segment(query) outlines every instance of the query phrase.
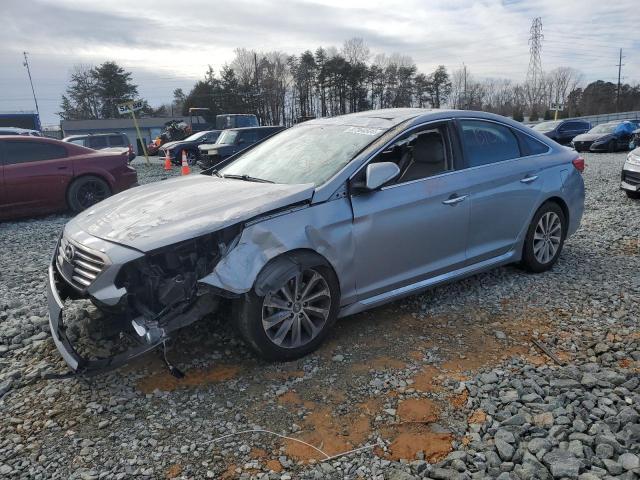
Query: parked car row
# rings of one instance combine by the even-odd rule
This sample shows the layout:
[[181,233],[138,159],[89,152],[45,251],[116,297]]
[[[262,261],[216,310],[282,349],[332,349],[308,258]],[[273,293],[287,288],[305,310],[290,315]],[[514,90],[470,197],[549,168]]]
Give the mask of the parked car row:
[[605,152],[629,151],[634,131],[640,126],[636,121],[624,120],[626,121],[616,121],[599,124],[587,132],[577,136],[571,142],[572,147],[578,151]]
[[619,120],[600,124],[592,128],[591,124],[587,121],[578,119],[565,119],[567,120],[548,121],[537,124],[531,128],[564,145],[570,145],[578,151],[606,152],[625,151],[636,146],[634,142],[634,131],[640,127],[640,122],[636,120]]

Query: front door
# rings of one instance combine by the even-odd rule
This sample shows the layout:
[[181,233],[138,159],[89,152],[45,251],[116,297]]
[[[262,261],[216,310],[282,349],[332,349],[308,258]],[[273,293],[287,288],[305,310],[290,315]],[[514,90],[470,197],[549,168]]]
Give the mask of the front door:
[[[376,191],[352,193],[351,200],[354,222],[356,286],[360,300],[422,280],[460,267],[464,264],[469,208],[468,192],[464,188],[463,172],[455,171],[456,162],[449,122],[442,123],[423,127],[406,134],[372,161],[395,161],[402,171],[396,180]],[[359,181],[356,176],[352,185]]]

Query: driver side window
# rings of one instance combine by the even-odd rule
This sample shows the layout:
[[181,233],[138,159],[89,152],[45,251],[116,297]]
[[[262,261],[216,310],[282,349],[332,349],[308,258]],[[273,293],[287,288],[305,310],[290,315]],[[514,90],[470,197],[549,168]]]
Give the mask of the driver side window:
[[404,135],[378,155],[371,163],[384,162],[392,162],[398,165],[400,173],[393,184],[401,184],[434,176],[453,169],[451,150],[451,144],[446,124],[431,124],[421,129],[412,131]]

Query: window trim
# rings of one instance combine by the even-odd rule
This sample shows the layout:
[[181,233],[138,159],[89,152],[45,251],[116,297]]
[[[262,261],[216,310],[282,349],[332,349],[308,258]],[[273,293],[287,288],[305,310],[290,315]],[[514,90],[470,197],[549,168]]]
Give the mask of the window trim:
[[522,150],[518,136],[514,133],[521,156],[515,158],[503,160],[487,164],[474,166],[473,167],[469,166],[467,152],[463,142],[460,140],[461,147],[464,160],[464,165],[459,171],[463,171],[482,168],[517,161],[523,159],[527,159],[549,154],[553,150],[551,146],[525,131],[521,129],[496,120],[474,117],[461,117],[454,119],[454,120],[459,138],[460,137],[461,127],[458,122],[461,120],[476,120],[494,123],[523,134],[547,146],[547,151],[542,153],[531,155],[522,155]]
[[[455,118],[447,118],[430,120],[413,126],[401,132],[375,151],[371,153],[369,157],[350,175],[346,181],[347,184],[351,184],[354,178],[364,169],[370,164],[372,160],[390,146],[399,140],[403,136],[415,130],[423,128],[433,124],[448,124],[449,128],[450,147],[453,164],[453,169],[432,176],[400,183],[392,184],[381,187],[380,190],[382,191],[394,188],[445,176],[458,172],[462,170],[459,166],[455,164],[455,154],[461,155],[457,131],[453,131],[456,127],[450,127]],[[350,196],[355,195],[350,192]]]
[[[25,136],[26,140],[5,140],[0,148],[4,161],[0,161],[0,165],[6,167],[10,167],[22,165],[29,165],[42,162],[58,161],[70,158],[72,156],[69,151],[66,145],[61,145],[44,141],[38,141],[34,139],[43,137]],[[64,152],[64,156],[44,159],[40,159],[16,162],[8,162],[7,155],[8,143],[12,142],[20,144],[35,144],[55,147],[60,149]]]

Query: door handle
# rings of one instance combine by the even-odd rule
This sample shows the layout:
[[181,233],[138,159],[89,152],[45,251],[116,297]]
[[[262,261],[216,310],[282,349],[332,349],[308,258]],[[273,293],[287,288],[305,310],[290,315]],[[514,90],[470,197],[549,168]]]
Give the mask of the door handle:
[[446,205],[455,205],[465,200],[468,196],[469,195],[464,195],[460,196],[456,195],[452,195],[449,199],[443,201],[442,203]]
[[69,167],[65,166],[60,166],[59,165],[58,170],[65,170]]
[[523,183],[528,184],[534,182],[538,177],[538,175],[530,175],[532,176],[528,176],[520,180]]

